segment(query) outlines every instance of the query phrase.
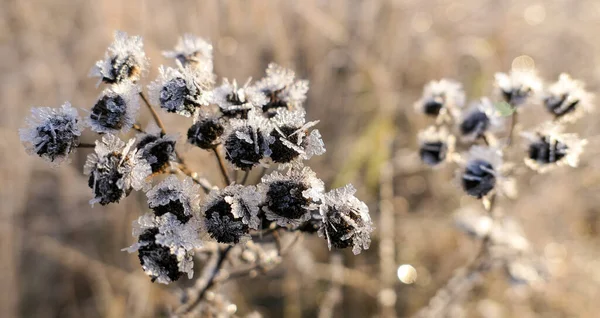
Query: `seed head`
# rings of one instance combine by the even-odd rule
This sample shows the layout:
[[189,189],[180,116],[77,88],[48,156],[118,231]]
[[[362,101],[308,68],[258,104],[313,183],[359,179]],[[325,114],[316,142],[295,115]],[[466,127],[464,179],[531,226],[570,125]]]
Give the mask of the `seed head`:
[[454,152],[455,142],[454,136],[448,134],[447,130],[442,128],[437,130],[433,125],[425,130],[419,133],[418,138],[420,147],[419,150],[419,155],[424,164],[431,166],[436,166],[449,158],[450,154]]
[[110,134],[106,134],[101,141],[96,141],[95,153],[88,155],[84,168],[84,173],[89,176],[88,185],[93,190],[94,198],[90,200],[90,204],[98,203],[105,205],[119,201],[130,193],[132,189],[139,190],[146,188],[147,186],[146,178],[151,174],[151,167],[141,156],[137,150],[132,148],[136,139],[132,139],[126,144],[117,137]]
[[534,70],[528,70],[514,69],[509,74],[503,73],[495,73],[495,85],[496,93],[499,97],[512,106],[515,107],[522,105],[529,101],[529,99],[536,96],[540,91],[542,87],[541,81]]
[[352,185],[346,185],[345,187],[332,190],[324,195],[319,209],[323,221],[323,225],[319,231],[319,235],[327,239],[329,248],[333,247],[339,249],[346,248],[352,246],[352,250],[355,255],[360,253],[364,249],[368,249],[371,241],[370,234],[373,230],[372,222],[370,217],[368,208],[365,203],[357,199],[354,195],[356,191]]
[[319,121],[305,123],[305,111],[301,109],[293,111],[281,108],[276,110],[275,116],[270,120],[274,128],[271,132],[274,141],[270,146],[272,161],[276,163],[289,163],[293,161],[308,160],[313,156],[325,153],[325,148],[319,131],[315,129],[309,132],[310,129],[316,125]]
[[169,113],[176,113],[185,117],[189,117],[196,113],[199,107],[209,105],[211,101],[211,88],[214,81],[213,74],[207,71],[189,67],[178,69],[160,66],[159,71],[159,77],[148,86],[150,100],[153,104],[158,105]]
[[478,146],[472,146],[467,160],[462,169],[460,176],[463,189],[468,195],[481,199],[489,193],[495,188],[500,176],[500,167],[502,163],[502,157],[500,151],[496,149]]
[[52,163],[59,164],[67,160],[70,153],[75,150],[79,142],[83,127],[81,119],[78,115],[77,110],[72,107],[68,101],[59,108],[40,107],[31,109],[31,116],[26,119],[27,128],[23,128],[19,129],[20,138],[26,147],[27,152],[33,155],[36,155]]
[[268,102],[267,97],[253,86],[249,86],[250,78],[242,87],[238,87],[237,81],[230,82],[226,79],[224,79],[222,85],[213,90],[213,103],[218,105],[223,115],[228,118],[240,118],[247,119],[249,110],[256,108],[260,108]]
[[139,134],[137,138],[138,140],[136,147],[143,159],[147,161],[150,165],[153,173],[161,172],[168,167],[170,162],[175,160],[175,151],[176,137],[171,135],[165,135],[160,131],[152,133],[145,133]]
[[114,35],[115,40],[109,47],[103,60],[98,60],[90,72],[90,76],[95,77],[99,77],[101,81],[110,84],[115,84],[127,81],[137,82],[148,67],[148,60],[143,49],[142,37],[138,36],[128,37],[126,32],[116,31]]
[[580,118],[587,113],[593,110],[593,95],[585,90],[584,82],[572,79],[569,75],[564,73],[559,76],[558,81],[552,84],[546,91],[543,98],[546,109],[558,120],[562,122],[572,122]]
[[588,141],[581,139],[575,134],[570,134],[562,133],[563,127],[559,125],[548,123],[530,132],[524,132],[523,135],[527,142],[527,156],[525,160],[526,165],[532,169],[541,173],[544,173],[556,167],[566,165],[573,167],[577,167],[579,161],[579,157]]
[[205,69],[211,72],[213,71],[213,48],[211,44],[202,38],[189,34],[185,34],[179,38],[174,50],[170,51],[163,51],[163,56],[174,59],[184,67],[191,66]]
[[423,113],[429,116],[438,118],[442,121],[447,121],[454,117],[456,117],[458,112],[463,106],[465,102],[465,96],[461,83],[448,79],[442,79],[438,81],[432,81],[425,86],[423,92],[421,99],[416,102],[414,106],[417,112]]
[[215,116],[208,114],[209,115],[200,116],[194,124],[187,131],[187,142],[203,149],[211,149],[216,147],[221,141],[221,137],[224,132],[224,126],[221,120]]
[[146,193],[148,200],[149,207],[153,210],[156,216],[161,216],[170,213],[177,217],[180,222],[185,223],[192,217],[199,214],[200,187],[194,183],[192,179],[188,177],[180,181],[176,176],[171,175]]
[[127,132],[134,125],[139,109],[139,87],[131,82],[127,81],[111,86],[104,90],[92,108],[87,122],[93,131],[100,133],[106,133],[117,134],[120,132]]
[[265,159],[271,155],[271,151],[268,146],[274,141],[270,134],[272,129],[268,120],[257,114],[255,110],[251,110],[248,114],[248,119],[234,119],[230,120],[222,139],[226,153],[226,159],[237,168],[247,170],[261,163]]
[[318,208],[317,203],[321,199],[324,189],[324,185],[323,181],[317,178],[315,173],[309,167],[297,167],[288,170],[285,174],[276,171],[262,178],[262,182],[257,186],[265,198],[263,209],[268,220],[276,221],[279,226],[297,226],[311,218],[311,212]]
[[309,88],[309,83],[305,80],[301,80],[295,81],[295,74],[292,70],[286,69],[274,63],[270,63],[266,70],[266,77],[258,81],[254,86],[256,90],[261,92],[268,98],[268,102],[262,106],[262,110],[267,117],[273,117],[277,108],[285,108],[292,110],[302,108],[302,105],[306,99],[306,95]]
[[463,141],[472,142],[484,136],[485,132],[494,132],[500,130],[503,126],[504,122],[502,118],[498,113],[493,104],[489,99],[484,97],[479,102],[475,104],[468,110],[462,114],[458,127]]

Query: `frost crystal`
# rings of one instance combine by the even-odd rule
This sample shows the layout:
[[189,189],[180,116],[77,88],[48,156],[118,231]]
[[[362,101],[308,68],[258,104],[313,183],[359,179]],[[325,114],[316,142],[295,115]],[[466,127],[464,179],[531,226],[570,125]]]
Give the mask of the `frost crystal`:
[[188,177],[182,181],[174,176],[170,176],[146,193],[148,200],[149,207],[153,209],[155,216],[161,216],[170,213],[177,217],[180,222],[186,222],[193,216],[199,214],[200,187],[194,183],[192,179]]
[[158,217],[148,212],[133,223],[133,236],[138,238],[138,242],[128,248],[124,249],[130,253],[137,252],[144,272],[151,277],[152,281],[157,281],[164,284],[168,284],[179,279],[183,274],[187,274],[190,280],[193,276],[193,258],[194,250],[203,246],[200,237],[200,222],[195,216],[185,222],[181,222],[175,215],[168,213]]
[[309,134],[308,130],[316,125],[318,121],[305,123],[305,111],[300,109],[294,111],[290,111],[286,109],[277,109],[275,116],[271,120],[274,127],[271,134],[275,141],[270,145],[271,153],[271,159],[277,163],[288,163],[298,158],[308,160],[313,156],[325,153],[325,147],[318,130],[312,130]]
[[163,171],[168,166],[170,161],[174,161],[175,157],[174,153],[175,151],[176,137],[171,135],[166,135],[159,131],[160,132],[154,133],[138,134],[138,142],[136,146],[140,154],[150,165],[153,173]]
[[82,122],[78,115],[77,110],[72,107],[67,101],[59,108],[40,107],[31,109],[31,116],[26,119],[27,128],[21,128],[19,131],[20,139],[25,144],[28,153],[37,155],[44,159],[54,163],[59,164],[67,160],[69,154],[76,149],[83,127]]
[[213,67],[213,48],[210,43],[199,37],[189,34],[184,34],[178,41],[173,51],[163,51],[163,56],[175,59],[184,67],[192,65],[191,66],[204,68],[212,73]]
[[96,62],[90,73],[91,77],[99,77],[101,81],[110,84],[120,83],[126,80],[134,82],[138,81],[143,73],[145,72],[148,66],[148,60],[143,49],[142,37],[136,36],[128,37],[126,32],[116,31],[114,35],[115,40],[109,47],[105,54],[105,58]]
[[308,81],[304,80],[295,81],[295,74],[292,70],[286,69],[274,63],[270,63],[266,70],[266,77],[260,80],[254,85],[255,89],[261,92],[267,96],[268,102],[262,106],[262,110],[268,117],[272,117],[277,108],[286,108],[292,110],[302,108],[302,105],[306,99],[306,95],[308,91],[309,87]]
[[479,102],[475,104],[468,110],[463,113],[461,117],[462,117],[459,123],[459,130],[464,141],[472,142],[484,136],[485,132],[494,132],[500,130],[503,126],[504,121],[497,111],[492,102],[487,98],[482,98]]
[[150,166],[132,146],[136,142],[133,138],[126,144],[117,137],[110,134],[103,136],[102,141],[96,141],[95,153],[88,155],[84,168],[84,173],[90,176],[88,182],[89,187],[93,190],[94,198],[90,200],[90,204],[99,203],[102,205],[119,201],[130,193],[132,189],[139,190],[143,189],[147,187],[146,178],[151,174],[151,170]]
[[88,123],[92,130],[99,133],[108,133],[117,134],[120,132],[127,132],[135,123],[139,108],[139,87],[131,82],[127,81],[111,86],[103,91],[100,97],[92,108],[88,119]]
[[365,203],[357,199],[354,195],[356,191],[352,185],[346,185],[345,187],[333,190],[327,193],[323,196],[322,203],[320,207],[320,213],[323,219],[323,224],[318,234],[327,238],[329,248],[334,247],[340,249],[346,248],[352,246],[352,250],[355,255],[360,253],[364,249],[368,249],[371,241],[370,234],[373,230],[372,222],[370,217],[368,208]]
[[205,106],[210,104],[211,98],[211,87],[214,81],[212,72],[195,68],[188,67],[178,70],[173,68],[160,66],[159,71],[159,77],[148,86],[150,102],[159,106],[168,112],[175,113],[187,117],[192,116],[200,106]]
[[260,108],[268,102],[268,98],[254,87],[249,85],[250,79],[240,88],[235,80],[230,83],[228,79],[224,79],[222,85],[213,90],[213,103],[217,104],[224,116],[231,118],[242,118],[246,119],[250,110],[254,108]]
[[525,163],[532,169],[542,173],[546,172],[558,166],[567,165],[573,167],[577,167],[579,161],[579,157],[588,141],[581,139],[575,134],[570,134],[562,133],[563,127],[553,124],[546,124],[531,132],[524,132],[523,135],[528,141],[528,153],[525,159]]
[[433,117],[437,117],[444,121],[456,116],[459,110],[464,106],[465,100],[465,95],[461,83],[448,79],[442,79],[438,81],[432,81],[424,87],[421,99],[416,102],[414,106],[417,111]]
[[268,220],[276,221],[279,226],[297,226],[311,218],[311,212],[319,208],[316,204],[321,198],[324,191],[324,185],[323,181],[317,178],[315,173],[309,167],[289,169],[285,174],[276,171],[262,178],[261,182],[258,186],[260,191],[265,198],[263,209]]
[[545,93],[543,98],[546,109],[560,121],[568,122],[572,122],[580,118],[585,114],[589,112],[593,109],[593,95],[585,90],[584,83],[578,80],[574,80],[567,74],[562,73],[559,77],[558,81],[550,86]]
[[226,159],[230,162],[237,168],[247,170],[259,164],[267,157],[271,155],[271,151],[268,147],[275,139],[270,136],[271,128],[268,120],[255,113],[255,110],[251,110],[248,114],[248,119],[232,119],[223,136],[224,147],[226,152]]
[[221,190],[213,190],[209,195],[202,209],[205,219],[205,227],[210,237],[221,243],[236,244],[248,236],[249,228],[258,229],[260,225],[260,219],[258,218],[259,206],[263,200],[261,195],[254,186],[231,185]]
[[534,70],[524,70],[514,69],[509,74],[503,73],[495,73],[495,86],[497,95],[512,106],[515,107],[526,103],[529,98],[534,96],[539,93],[543,85]]
[[438,129],[432,126],[419,133],[418,138],[420,147],[419,150],[419,156],[424,163],[430,166],[435,166],[445,161],[454,150],[455,144],[455,139],[453,135],[449,135],[446,129],[442,128]]

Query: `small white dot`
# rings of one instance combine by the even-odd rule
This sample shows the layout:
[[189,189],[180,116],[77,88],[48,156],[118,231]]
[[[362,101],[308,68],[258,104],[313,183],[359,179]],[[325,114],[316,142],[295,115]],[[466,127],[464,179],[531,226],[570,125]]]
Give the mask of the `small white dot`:
[[417,273],[416,269],[412,266],[408,264],[405,264],[398,267],[397,274],[400,281],[406,284],[410,284],[414,283],[417,279]]

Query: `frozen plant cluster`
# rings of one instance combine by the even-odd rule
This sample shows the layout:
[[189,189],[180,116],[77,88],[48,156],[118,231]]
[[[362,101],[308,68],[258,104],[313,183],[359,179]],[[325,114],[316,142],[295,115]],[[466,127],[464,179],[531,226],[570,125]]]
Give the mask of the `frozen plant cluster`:
[[[587,142],[574,133],[565,133],[569,125],[593,110],[593,95],[586,90],[583,83],[566,74],[561,74],[556,82],[545,85],[534,69],[525,68],[495,75],[494,87],[489,97],[480,97],[466,106],[466,96],[461,83],[447,79],[431,82],[425,86],[422,97],[414,105],[418,113],[432,119],[432,125],[422,130],[418,135],[418,154],[423,163],[436,169],[448,165],[456,165],[456,183],[465,194],[482,202],[481,208],[474,207],[462,208],[456,214],[456,223],[461,230],[481,242],[481,248],[473,262],[458,272],[421,313],[426,316],[440,309],[435,307],[445,303],[445,298],[454,299],[455,287],[464,284],[471,284],[490,268],[502,267],[511,283],[531,284],[546,277],[543,265],[533,251],[517,220],[504,214],[501,205],[503,198],[516,198],[516,172],[527,170],[517,168],[521,164],[538,173],[545,173],[562,166],[577,167],[580,156]],[[546,120],[522,132],[518,120],[524,110],[537,111],[541,112],[540,118],[546,116]],[[522,137],[521,147],[515,147],[514,137],[518,134]]]
[[[220,261],[214,272],[219,271],[233,246],[245,249],[253,239],[289,232],[302,232],[322,236],[330,248],[350,248],[356,254],[369,247],[372,224],[367,206],[354,196],[356,191],[351,185],[327,191],[324,182],[303,162],[326,151],[315,121],[308,121],[303,105],[306,100],[309,87],[308,81],[297,79],[295,72],[273,63],[268,65],[265,76],[254,83],[250,79],[240,82],[223,78],[218,85],[213,69],[212,45],[201,38],[187,34],[180,38],[174,49],[163,53],[173,64],[158,67],[158,77],[144,88],[141,82],[148,73],[149,64],[141,37],[115,31],[114,41],[89,74],[105,87],[82,118],[68,102],[58,108],[34,108],[25,128],[19,132],[27,151],[55,164],[67,161],[70,154],[79,148],[94,148],[87,158],[84,169],[92,195],[91,204],[105,205],[119,203],[134,191],[145,191],[148,210],[133,223],[133,232],[136,242],[124,250],[138,254],[142,269],[154,281],[167,284],[177,280],[182,276],[193,277],[194,253],[210,250]],[[159,112],[187,117],[190,121],[185,140],[190,145],[216,155],[225,185],[221,188],[190,170],[177,148],[178,137],[167,132],[160,118]],[[144,129],[137,119],[142,105],[153,115],[154,123]],[[97,138],[94,145],[80,142],[84,129]],[[212,287],[214,275],[206,283],[205,289]],[[259,178],[248,178],[252,171]],[[250,184],[249,179],[259,180]]]

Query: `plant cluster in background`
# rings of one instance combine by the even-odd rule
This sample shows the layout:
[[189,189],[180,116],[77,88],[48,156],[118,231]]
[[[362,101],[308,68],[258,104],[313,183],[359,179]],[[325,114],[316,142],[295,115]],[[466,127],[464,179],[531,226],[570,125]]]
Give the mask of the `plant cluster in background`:
[[[355,254],[369,247],[372,225],[367,205],[355,197],[355,189],[350,185],[327,192],[324,184],[303,161],[326,152],[319,131],[314,128],[318,121],[307,122],[303,107],[309,82],[295,79],[295,72],[270,63],[265,77],[253,83],[249,80],[242,85],[223,78],[221,85],[215,87],[211,45],[202,39],[189,35],[182,36],[173,51],[164,52],[164,56],[175,61],[174,67],[160,66],[158,78],[148,85],[148,98],[139,83],[148,71],[149,62],[144,52],[141,38],[116,31],[115,39],[103,58],[96,63],[90,74],[106,86],[84,118],[79,117],[78,111],[67,102],[59,108],[34,108],[25,128],[20,130],[21,139],[29,152],[53,164],[68,162],[69,155],[78,148],[94,148],[94,152],[88,156],[84,169],[92,195],[91,204],[107,205],[120,202],[134,191],[144,191],[150,211],[133,223],[133,235],[137,242],[125,250],[138,254],[141,266],[153,281],[168,284],[185,275],[192,278],[195,253],[210,255],[212,260],[205,265],[202,276],[188,292],[178,314],[196,310],[220,310],[205,299],[219,280],[226,264],[237,264],[241,268],[231,268],[228,277],[243,275],[256,268],[265,269],[277,263],[287,247],[281,247],[280,232],[315,233],[326,239],[330,248],[351,248]],[[178,136],[168,134],[155,108],[192,119],[186,137],[187,143],[215,154],[226,187],[220,188],[189,169],[177,148]],[[155,122],[144,129],[137,119],[142,103],[151,113]],[[99,135],[95,145],[79,142],[85,128]],[[273,236],[277,249],[275,255],[258,244]],[[248,182],[254,168],[262,178],[253,185]],[[231,172],[232,168],[243,172],[241,178]],[[127,138],[131,131],[137,132],[136,138]],[[267,174],[269,166],[278,168]],[[233,247],[237,247],[244,252],[236,253]]]
[[[438,291],[427,307],[418,312],[418,316],[429,317],[439,316],[446,312],[483,278],[483,274],[493,268],[502,268],[510,282],[520,284],[530,284],[544,280],[547,275],[543,264],[532,250],[517,221],[504,213],[500,204],[503,199],[515,200],[517,195],[515,177],[522,177],[520,163],[539,173],[544,173],[561,166],[577,167],[579,156],[587,142],[572,133],[564,133],[566,127],[592,110],[593,96],[585,90],[583,83],[573,79],[568,74],[561,74],[557,82],[544,86],[533,68],[515,68],[509,73],[496,73],[492,97],[483,97],[466,107],[465,94],[460,83],[447,79],[430,82],[424,89],[422,98],[414,104],[417,112],[431,118],[435,123],[418,134],[419,155],[423,163],[435,168],[449,164],[457,164],[456,182],[467,195],[481,201],[483,208],[470,206],[463,208],[456,213],[456,223],[461,230],[480,241],[480,249],[470,263],[458,270],[445,286]],[[535,107],[552,115],[550,119],[526,131],[520,131],[519,115],[525,107]],[[518,133],[524,138],[524,147],[514,147],[514,138]]]

